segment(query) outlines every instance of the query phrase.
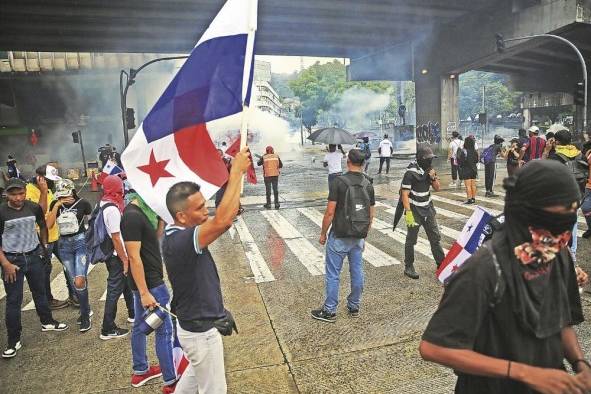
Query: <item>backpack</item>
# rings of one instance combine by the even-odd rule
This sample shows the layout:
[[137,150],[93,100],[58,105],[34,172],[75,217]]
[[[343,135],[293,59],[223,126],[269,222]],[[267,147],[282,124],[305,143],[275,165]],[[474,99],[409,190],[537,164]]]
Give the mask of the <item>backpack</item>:
[[105,261],[113,255],[114,251],[114,246],[112,241],[108,234],[108,232],[104,222],[104,218],[103,214],[105,209],[110,206],[117,206],[112,203],[108,203],[101,207],[98,203],[93,211],[89,220],[88,228],[85,233],[86,245],[88,261],[92,264]]
[[359,183],[354,183],[345,175],[339,177],[347,186],[344,203],[344,211],[341,217],[345,220],[340,221],[341,228],[335,228],[335,235],[340,238],[366,238],[370,227],[370,198],[366,189],[371,183],[367,176],[363,175],[363,180]]
[[492,246],[492,240],[481,245],[489,251],[492,257],[492,261],[495,268],[496,276],[496,282],[492,300],[489,303],[489,307],[493,308],[500,303],[504,294],[506,287],[505,279],[503,275],[502,269],[498,261],[495,253]]
[[458,166],[462,166],[465,164],[467,157],[467,153],[466,149],[460,148],[457,151],[456,158],[457,164]]
[[57,224],[61,235],[70,235],[75,234],[79,231],[80,223],[77,218],[76,213],[77,212],[72,209],[82,200],[80,199],[69,208],[64,208],[56,219]]
[[363,151],[365,155],[365,159],[367,160],[367,159],[371,158],[371,151],[369,143],[364,143]]
[[480,158],[480,162],[486,165],[494,162],[496,157],[496,146],[493,144],[483,150],[482,154]]
[[564,155],[559,153],[556,154],[560,159],[567,167],[573,175],[581,191],[584,192],[586,184],[588,180],[589,176],[589,166],[587,162],[583,159],[583,155],[580,153],[575,157],[571,159]]

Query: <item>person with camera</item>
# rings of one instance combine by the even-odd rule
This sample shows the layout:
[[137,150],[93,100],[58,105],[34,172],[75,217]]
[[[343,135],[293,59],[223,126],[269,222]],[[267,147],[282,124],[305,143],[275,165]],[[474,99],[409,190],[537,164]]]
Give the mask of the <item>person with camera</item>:
[[92,206],[88,201],[78,196],[73,181],[66,179],[61,179],[56,182],[55,200],[50,204],[51,219],[48,219],[48,226],[56,224],[60,232],[60,236],[57,246],[62,263],[69,278],[73,285],[80,304],[79,331],[85,332],[91,329],[91,314],[87,284],[87,274],[89,263],[87,259],[87,254],[85,233],[86,227],[84,222],[86,217],[92,213]]
[[224,307],[219,276],[215,262],[207,247],[229,229],[239,210],[241,182],[251,163],[249,150],[246,146],[235,156],[224,195],[214,217],[209,217],[206,201],[200,190],[200,185],[193,182],[180,182],[172,186],[166,196],[166,206],[175,223],[166,227],[162,248],[163,256],[173,293],[172,309],[177,316],[177,335],[180,343],[190,362],[189,366],[177,383],[175,393],[193,393],[198,392],[202,394],[223,393],[227,391],[224,362],[222,335],[230,335],[235,325],[232,316]]

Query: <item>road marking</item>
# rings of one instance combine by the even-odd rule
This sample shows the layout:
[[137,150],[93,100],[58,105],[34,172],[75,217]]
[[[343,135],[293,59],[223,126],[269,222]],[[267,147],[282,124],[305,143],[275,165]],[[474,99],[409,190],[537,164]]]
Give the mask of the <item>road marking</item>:
[[[63,266],[60,262],[59,264],[62,269],[55,278],[51,281],[51,285],[52,293],[55,299],[60,300],[64,300],[69,298],[69,294],[63,269]],[[34,301],[31,301],[23,307],[22,311],[25,311],[35,309]],[[87,273],[87,282],[88,280],[88,276],[96,264],[90,264]]]
[[[398,260],[375,247],[366,241],[365,244],[365,248],[363,254],[363,259],[368,263],[375,267],[379,267],[388,266],[396,264],[402,264]],[[298,208],[297,210],[321,228],[323,215],[314,208]]]
[[293,253],[312,275],[320,275],[324,274],[324,256],[294,227],[282,216],[277,211],[262,211],[261,213],[271,225]]
[[[441,208],[435,207],[437,214],[440,214],[449,218],[455,219],[468,220],[469,218],[468,216]],[[442,234],[450,238],[457,240],[461,232],[443,225],[439,225],[440,230]],[[392,208],[390,205],[379,202],[376,201],[376,206],[390,208],[384,211],[390,214],[395,215],[395,208]]]
[[[463,205],[461,201],[455,200],[450,199],[436,195],[432,195],[433,200],[453,205],[473,211],[476,209],[477,205]],[[495,216],[502,214],[502,211],[482,206],[479,206],[482,208],[492,215]]]
[[[395,240],[400,243],[405,244],[406,240],[406,231],[398,229],[396,231],[392,231],[391,225],[379,219],[375,218],[373,224],[378,231],[387,236]],[[418,237],[417,243],[415,246],[415,250],[427,257],[432,258],[430,247],[430,243],[426,240],[421,237]],[[449,250],[443,248],[444,253],[447,254]]]
[[247,227],[243,218],[240,216],[234,226],[241,240],[242,245],[253,274],[256,283],[260,283],[274,281],[275,279],[264,259],[250,232]]

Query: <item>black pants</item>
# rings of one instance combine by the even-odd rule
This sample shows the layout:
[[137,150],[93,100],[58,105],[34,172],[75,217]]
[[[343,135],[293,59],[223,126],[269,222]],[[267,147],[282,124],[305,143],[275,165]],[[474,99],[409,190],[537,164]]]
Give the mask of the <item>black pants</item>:
[[418,239],[418,235],[420,227],[423,226],[430,244],[432,254],[438,268],[445,257],[445,254],[440,243],[441,237],[435,215],[430,215],[425,217],[418,214],[417,210],[413,208],[412,211],[416,222],[419,226],[407,228],[407,233],[405,245],[405,267],[413,266],[414,262],[414,249]]
[[386,162],[386,173],[389,173],[390,166],[390,162],[391,158],[389,157],[380,157],[380,162],[379,169],[378,173],[381,173],[384,162]]
[[[107,286],[107,290],[102,330],[105,333],[112,331],[116,328],[115,320],[117,312],[117,304],[120,296],[123,294],[128,311],[128,317],[134,317],[134,308],[133,295],[123,272],[123,265],[120,259],[116,256],[113,256],[105,262],[108,270]],[[132,275],[130,271],[128,275]]]
[[494,163],[485,164],[485,187],[486,191],[490,192],[494,191],[493,190],[496,174],[496,163],[492,162]]
[[279,204],[278,191],[278,176],[272,176],[268,177],[264,177],[264,181],[266,190],[266,201],[267,205],[271,205],[271,187],[273,190],[274,202],[275,206]]
[[458,167],[455,163],[455,161],[452,157],[452,159],[450,159],[451,169],[451,173],[452,179],[454,182],[457,181],[458,177]]

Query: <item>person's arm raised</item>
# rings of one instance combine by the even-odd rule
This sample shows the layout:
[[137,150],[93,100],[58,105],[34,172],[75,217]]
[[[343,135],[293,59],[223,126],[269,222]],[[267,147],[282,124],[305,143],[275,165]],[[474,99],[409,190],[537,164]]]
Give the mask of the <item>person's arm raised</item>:
[[198,234],[198,245],[201,250],[213,242],[226,231],[230,228],[238,212],[240,201],[240,195],[243,176],[251,165],[251,158],[249,149],[246,147],[238,153],[235,158],[229,176],[229,178],[225,192],[221,202],[216,211],[216,215],[202,224],[196,234]]

